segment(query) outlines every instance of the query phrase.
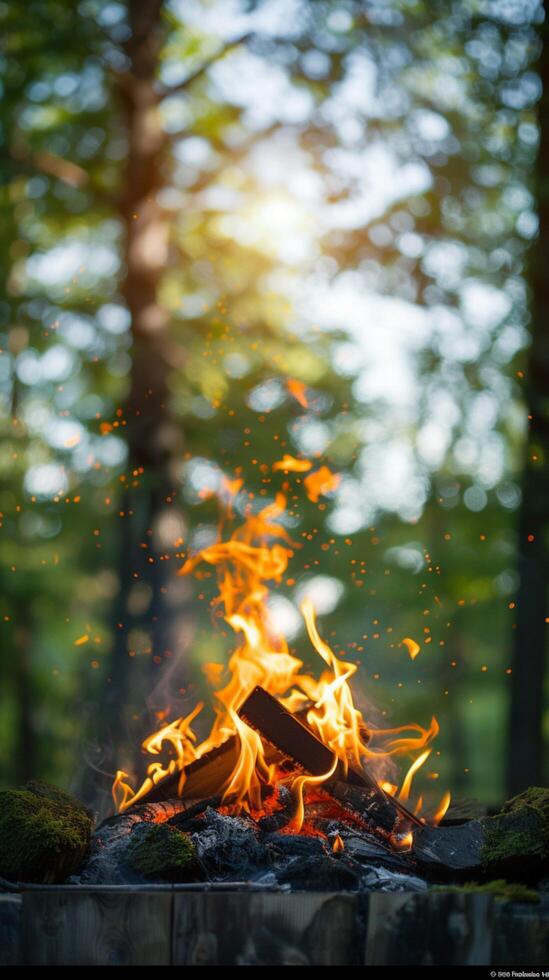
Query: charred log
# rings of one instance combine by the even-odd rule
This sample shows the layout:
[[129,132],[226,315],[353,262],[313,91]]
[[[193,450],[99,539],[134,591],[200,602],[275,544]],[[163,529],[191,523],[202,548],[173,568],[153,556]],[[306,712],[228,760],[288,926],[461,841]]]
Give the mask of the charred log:
[[[282,704],[260,687],[255,687],[239,710],[239,716],[299,769],[314,776],[322,776],[334,768],[335,755],[294,715],[284,708]],[[385,836],[408,831],[412,825],[421,826],[417,818],[406,810],[398,801],[384,793],[375,780],[365,771],[349,766],[346,770],[342,763],[338,762],[333,775],[323,786],[337,801]]]

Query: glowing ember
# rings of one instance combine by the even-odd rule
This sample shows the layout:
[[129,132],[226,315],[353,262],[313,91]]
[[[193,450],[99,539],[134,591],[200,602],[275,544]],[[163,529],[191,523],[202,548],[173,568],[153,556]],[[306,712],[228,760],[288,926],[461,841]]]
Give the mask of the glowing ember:
[[272,467],[273,472],[282,471],[287,473],[290,472],[295,472],[299,473],[303,472],[307,472],[312,468],[313,464],[311,461],[303,459],[299,459],[288,454],[285,454],[282,459],[274,463]]
[[414,640],[407,637],[402,640],[408,651],[410,657],[413,661],[417,657],[421,649],[419,644]]
[[[318,633],[312,601],[306,599],[301,606],[311,644],[320,658],[320,676],[305,671],[303,662],[289,651],[285,638],[273,628],[268,609],[269,582],[281,583],[295,546],[283,524],[287,500],[281,494],[257,514],[248,513],[244,522],[223,539],[220,531],[219,540],[187,559],[179,574],[202,573],[198,566],[213,566],[217,572],[219,594],[211,604],[239,638],[226,666],[211,663],[204,666],[204,674],[213,692],[215,718],[208,737],[198,745],[191,724],[204,706],[198,703],[191,713],[166,725],[145,740],[142,748],[156,759],[149,764],[146,777],[139,790],[134,790],[125,771],[118,771],[112,790],[118,810],[122,811],[145,796],[163,777],[180,772],[178,793],[184,792],[187,765],[234,735],[239,748],[234,768],[218,791],[233,812],[243,809],[256,813],[263,811],[262,788],[284,779],[294,795],[293,831],[301,829],[304,814],[303,791],[318,786],[331,776],[338,762],[359,767],[369,760],[376,762],[400,755],[413,759],[399,789],[385,780],[378,785],[401,801],[409,800],[413,778],[432,750],[428,747],[439,730],[435,717],[427,730],[416,724],[382,731],[366,723],[355,704],[349,682],[358,666],[339,659]],[[308,726],[334,754],[334,766],[320,777],[293,773],[281,775],[274,764],[267,761],[262,740],[238,715],[239,708],[257,684],[279,700],[291,712],[300,710]],[[232,497],[241,489],[241,481],[225,481],[220,494],[226,510],[220,528],[225,530],[234,520],[231,508]],[[324,466],[304,480],[316,480],[316,494],[337,486],[337,477]],[[448,805],[449,797],[447,793],[433,819],[441,819]],[[159,760],[162,753],[171,754],[168,764]],[[398,841],[396,847],[408,846],[406,841]],[[307,489],[310,497],[312,484]]]
[[337,489],[340,481],[340,474],[334,474],[327,466],[321,466],[318,470],[304,478],[304,483],[307,495],[312,502],[316,503],[321,495],[324,495]]
[[303,408],[308,408],[308,401],[306,395],[306,387],[304,383],[296,379],[289,378],[286,383],[288,391],[298,402]]

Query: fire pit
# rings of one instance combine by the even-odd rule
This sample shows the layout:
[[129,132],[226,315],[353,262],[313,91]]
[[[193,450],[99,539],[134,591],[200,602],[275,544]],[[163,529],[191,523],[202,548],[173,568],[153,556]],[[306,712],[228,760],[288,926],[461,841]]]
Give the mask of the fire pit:
[[[549,894],[542,881],[549,873],[549,792],[535,789],[509,802],[498,815],[450,807],[449,793],[430,811],[412,796],[413,780],[429,756],[439,724],[380,730],[360,714],[348,683],[357,666],[337,657],[319,634],[311,601],[301,604],[310,642],[323,663],[320,678],[307,671],[269,621],[267,581],[281,581],[294,548],[284,524],[284,494],[226,534],[233,518],[232,499],[241,484],[228,484],[219,540],[187,560],[181,572],[208,576],[215,567],[220,588],[211,608],[240,638],[227,666],[208,663],[205,671],[214,693],[215,718],[209,735],[199,743],[192,726],[203,705],[148,736],[142,747],[155,757],[138,789],[120,769],[112,787],[117,811],[76,847],[68,873],[70,855],[57,840],[53,864],[48,865],[47,835],[36,834],[35,808],[49,807],[59,827],[71,806],[89,835],[90,818],[64,794],[36,784],[13,794],[13,813],[5,822],[6,832],[21,834],[17,861],[5,846],[0,869],[5,876],[32,882],[33,872],[25,863],[25,820],[32,831],[42,880],[59,884],[4,883],[0,917],[5,962],[35,964],[205,964],[284,965],[543,964],[549,929]],[[408,758],[407,769],[395,784],[396,760]]]

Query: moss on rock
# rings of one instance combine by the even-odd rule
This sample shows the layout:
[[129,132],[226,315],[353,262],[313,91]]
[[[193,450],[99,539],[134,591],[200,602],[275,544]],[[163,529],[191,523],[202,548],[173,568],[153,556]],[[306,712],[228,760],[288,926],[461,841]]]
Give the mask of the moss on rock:
[[150,881],[160,881],[179,882],[200,880],[203,876],[197,859],[195,846],[187,834],[165,824],[142,824],[137,825],[132,832],[126,854],[128,863],[133,871]]
[[539,893],[523,884],[508,882],[502,879],[482,883],[476,882],[468,882],[461,885],[452,885],[448,886],[442,885],[434,886],[431,891],[472,894],[483,893],[493,894],[497,901],[531,903],[539,903],[540,899]]
[[482,852],[483,867],[487,870],[497,870],[508,877],[518,880],[537,880],[549,871],[549,790],[538,787],[533,787],[506,802],[499,814],[484,821],[485,840]]
[[0,791],[0,876],[15,881],[46,883],[59,883],[77,871],[88,849],[92,825],[92,816],[81,803],[65,791],[45,783],[31,782],[24,789]]
[[549,836],[549,789],[542,787],[530,787],[530,788],[507,801],[500,813],[506,813],[519,812],[525,809],[535,812],[538,817],[546,823],[546,831]]

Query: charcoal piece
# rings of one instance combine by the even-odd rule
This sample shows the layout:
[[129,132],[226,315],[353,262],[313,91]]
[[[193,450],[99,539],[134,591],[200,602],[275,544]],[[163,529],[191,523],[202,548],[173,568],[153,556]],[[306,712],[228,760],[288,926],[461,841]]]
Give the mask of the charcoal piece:
[[268,834],[263,837],[264,843],[268,845],[273,853],[289,858],[294,857],[317,856],[321,857],[328,853],[326,843],[320,838],[300,835],[280,834]]
[[344,836],[344,852],[362,864],[370,866],[375,865],[403,874],[414,874],[417,869],[415,862],[411,859],[408,852],[400,851],[384,846],[374,835],[364,835],[358,836]]
[[[335,756],[296,714],[292,714],[279,701],[260,686],[256,686],[238,710],[239,716],[271,745],[289,759],[300,769],[315,776],[320,776],[330,771],[334,764]],[[367,774],[349,767],[347,772],[339,762],[335,771],[339,777],[357,785],[377,785]]]
[[471,877],[480,872],[482,865],[482,851],[485,839],[483,822],[476,820],[459,826],[441,827],[426,827],[414,833],[412,853],[420,868],[428,872],[450,877],[457,876],[461,879]]
[[343,807],[347,808],[367,824],[388,838],[393,833],[399,830],[410,830],[410,824],[404,826],[400,812],[392,804],[392,800],[379,792],[377,787],[356,787],[340,780],[330,780],[325,788]]
[[199,858],[211,877],[215,879],[249,880],[261,872],[269,869],[271,863],[269,850],[258,838],[258,834],[254,826],[243,817],[235,817],[223,815],[212,809],[206,809],[205,814],[205,826],[199,831],[191,835]]
[[475,819],[481,819],[487,815],[488,809],[486,805],[475,799],[461,798],[463,799],[456,799],[452,798],[450,805],[441,823],[441,826],[459,825]]
[[406,893],[421,892],[426,892],[429,886],[425,880],[414,875],[378,866],[371,866],[365,870],[360,882],[360,890],[367,893],[378,892]]
[[282,830],[290,821],[292,814],[284,809],[262,817],[258,822],[258,826],[261,831],[267,833],[272,833]]
[[214,796],[200,801],[181,810],[172,817],[167,820],[167,824],[181,830],[187,831],[191,828],[196,829],[200,829],[201,823],[195,819],[201,816],[207,808],[217,808],[221,803],[221,798]]
[[261,831],[266,833],[270,833],[278,831],[284,828],[292,818],[294,810],[294,804],[290,791],[283,785],[277,786],[277,801],[280,808],[269,813],[259,819],[258,826]]
[[348,865],[342,860],[326,855],[321,858],[317,855],[312,855],[308,857],[295,857],[286,866],[279,870],[275,868],[275,873],[280,884],[289,884],[292,889],[318,891],[351,891],[357,889],[360,878],[360,874],[357,869]]
[[438,874],[441,878],[454,876],[458,880],[506,878],[511,881],[535,883],[549,871],[549,790],[533,788],[509,801],[497,815],[455,826],[426,827],[414,833],[413,855],[419,867],[431,874]]

